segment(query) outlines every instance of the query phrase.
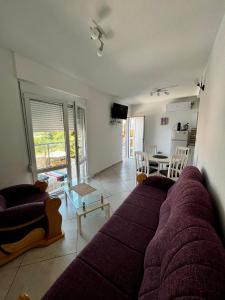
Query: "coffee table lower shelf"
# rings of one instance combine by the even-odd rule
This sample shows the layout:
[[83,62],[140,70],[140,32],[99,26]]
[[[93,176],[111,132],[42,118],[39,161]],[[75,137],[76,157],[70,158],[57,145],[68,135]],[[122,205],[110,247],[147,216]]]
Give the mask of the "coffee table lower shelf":
[[106,200],[104,200],[103,204],[102,201],[97,201],[93,203],[86,205],[85,204],[85,208],[81,208],[77,209],[76,213],[77,219],[77,225],[78,231],[81,236],[82,233],[81,222],[81,218],[82,216],[86,217],[86,215],[98,209],[100,209],[105,210],[105,214],[107,219],[109,219],[110,215],[110,203]]

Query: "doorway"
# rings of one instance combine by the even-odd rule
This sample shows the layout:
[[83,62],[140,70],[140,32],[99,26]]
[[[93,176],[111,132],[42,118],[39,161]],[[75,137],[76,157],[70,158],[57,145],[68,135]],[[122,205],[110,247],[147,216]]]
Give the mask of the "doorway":
[[123,162],[128,156],[128,121],[126,120],[122,120],[122,158]]
[[134,155],[135,151],[143,151],[144,145],[144,117],[131,117],[127,119],[128,126],[127,124],[128,130],[127,129],[128,149],[128,157],[130,158],[134,158]]
[[48,192],[61,193],[65,184],[75,183],[87,177],[87,158],[85,116],[85,109],[81,107],[77,106],[75,102],[69,104],[63,101],[48,99],[44,99],[40,96],[28,94],[23,95],[27,136],[28,142],[28,149],[30,161],[30,168],[34,180],[43,180],[48,182]]

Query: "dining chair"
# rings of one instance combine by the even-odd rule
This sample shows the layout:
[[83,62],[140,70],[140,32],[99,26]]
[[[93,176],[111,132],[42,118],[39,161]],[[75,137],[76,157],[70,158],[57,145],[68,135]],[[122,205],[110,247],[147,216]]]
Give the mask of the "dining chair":
[[156,172],[156,169],[150,168],[149,165],[149,161],[147,152],[135,151],[135,157],[136,171],[136,175],[140,175],[138,174],[143,173],[147,175],[148,176],[153,173]]
[[176,146],[176,150],[175,155],[179,155],[184,156],[184,160],[183,165],[181,170],[185,167],[187,166],[188,161],[190,152],[190,148],[186,147],[178,146],[177,148]]
[[[147,151],[145,152],[147,152],[149,156],[151,156],[157,154],[157,146],[155,145],[151,145],[146,149]],[[158,163],[150,160],[149,163],[149,167],[152,168],[159,170],[158,169]]]
[[152,155],[155,155],[157,152],[157,146],[155,145],[151,145],[144,150]]
[[173,155],[170,160],[168,169],[164,169],[159,171],[160,174],[168,178],[172,179],[176,181],[178,179],[184,163],[185,157],[181,155]]

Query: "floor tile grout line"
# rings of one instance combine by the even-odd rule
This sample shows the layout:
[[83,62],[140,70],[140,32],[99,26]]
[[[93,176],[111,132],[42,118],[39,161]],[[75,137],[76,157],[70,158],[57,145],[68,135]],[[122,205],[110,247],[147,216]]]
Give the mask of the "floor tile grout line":
[[77,251],[73,251],[65,254],[59,255],[52,256],[54,257],[44,259],[38,260],[34,262],[26,263],[20,266],[21,267],[29,266],[31,265],[35,265],[35,264],[43,262],[48,261],[59,258],[69,256],[67,255],[77,254]]
[[76,254],[75,257],[77,256],[77,252],[73,252],[69,253],[66,253],[68,254],[52,257],[52,258],[39,261],[35,262],[36,263],[31,263],[23,265],[21,265],[22,261],[20,264],[17,268],[17,269],[13,277],[13,279],[10,285],[4,298],[4,300],[6,300],[9,294],[15,280],[18,273],[20,269],[27,266],[34,265],[38,263],[44,262],[59,258],[68,256],[72,254]]
[[12,287],[18,273],[20,268],[20,267],[19,265],[14,275],[11,283],[8,288],[8,289],[4,298],[4,300],[6,300]]

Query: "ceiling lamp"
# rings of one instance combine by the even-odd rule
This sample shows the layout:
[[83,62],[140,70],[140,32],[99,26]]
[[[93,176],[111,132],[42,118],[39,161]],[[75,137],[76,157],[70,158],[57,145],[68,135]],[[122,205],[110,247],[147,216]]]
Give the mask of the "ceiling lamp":
[[172,88],[178,86],[176,85],[174,86],[173,86],[162,88],[157,88],[153,89],[150,93],[150,96],[154,96],[157,95],[158,97],[163,95],[167,96],[171,94],[170,93],[168,89],[168,88]]
[[97,49],[97,54],[99,57],[103,56],[103,52],[104,44],[101,40],[101,44],[98,50]]
[[104,34],[104,32],[103,31],[95,21],[93,21],[94,25],[95,26],[91,27],[90,28],[91,39],[96,41],[100,45],[97,51],[97,55],[100,57],[103,56],[104,44],[103,40]]
[[91,33],[91,39],[93,40],[97,40],[99,36],[99,30],[95,27],[90,27]]

